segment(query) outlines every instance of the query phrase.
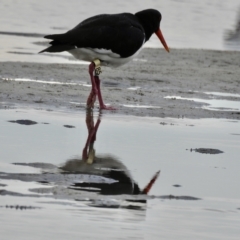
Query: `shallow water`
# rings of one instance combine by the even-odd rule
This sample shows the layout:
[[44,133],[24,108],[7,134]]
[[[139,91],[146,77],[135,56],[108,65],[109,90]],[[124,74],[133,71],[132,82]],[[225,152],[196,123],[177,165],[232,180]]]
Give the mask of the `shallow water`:
[[[68,238],[75,239],[83,238],[94,239],[98,238],[109,239],[186,239],[238,239],[240,219],[239,167],[240,121],[229,121],[225,119],[201,119],[197,120],[181,119],[134,117],[106,114],[99,116],[96,111],[93,116],[83,112],[73,113],[22,109],[16,110],[1,110],[0,119],[1,134],[0,139],[1,148],[0,155],[0,205],[1,239],[25,239],[30,237],[35,239],[52,238],[64,239]],[[82,154],[88,135],[85,119],[90,124],[99,124],[94,144],[84,162]],[[143,189],[158,170],[161,170],[160,176],[153,185],[148,195],[133,194],[133,189]],[[216,149],[224,152],[219,154],[202,154],[190,150],[197,148]],[[28,119],[38,123],[33,125],[23,125],[11,122],[12,120]],[[91,165],[91,153],[95,159]],[[68,128],[63,125],[73,126]]]
[[[201,103],[204,105],[200,106],[205,109],[209,110],[220,111],[218,110],[225,111],[240,111],[240,101],[234,101],[223,99],[214,99],[216,98],[210,99],[191,98],[186,98],[179,96],[167,96],[164,98],[174,100],[180,100],[193,101],[197,103]],[[240,97],[240,95],[239,94],[221,93],[216,93],[215,93],[210,92],[205,94],[208,94],[215,95],[223,97]]]
[[[168,44],[172,48],[190,48],[205,49],[228,50],[240,50],[240,40],[239,33],[236,29],[240,14],[238,14],[240,4],[238,0],[214,0],[192,1],[183,0],[181,1],[169,0],[157,1],[151,0],[147,3],[135,0],[118,3],[109,0],[105,0],[100,3],[93,0],[88,1],[76,0],[63,1],[61,2],[54,0],[44,0],[40,1],[28,0],[24,1],[2,0],[0,7],[0,17],[1,15],[0,28],[1,41],[0,48],[0,61],[18,61],[51,62],[72,62],[73,60],[69,54],[36,54],[45,47],[43,36],[47,34],[64,32],[74,27],[81,21],[91,16],[102,13],[135,12],[148,8],[156,8],[162,13],[163,17],[161,28]],[[155,35],[145,46],[158,48],[162,47]],[[231,39],[225,41],[225,35],[231,30]]]

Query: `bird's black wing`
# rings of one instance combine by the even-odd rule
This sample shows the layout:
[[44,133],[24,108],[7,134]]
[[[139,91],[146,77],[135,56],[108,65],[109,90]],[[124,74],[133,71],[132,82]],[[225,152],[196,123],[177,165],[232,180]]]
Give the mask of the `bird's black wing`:
[[64,34],[49,35],[45,37],[45,38],[54,40],[49,44],[53,45],[49,48],[54,47],[60,49],[60,51],[64,51],[69,50],[75,48],[91,48],[106,49],[118,54],[122,57],[128,57],[134,54],[142,45],[144,43],[145,35],[144,31],[141,25],[138,21],[137,17],[129,13],[120,14],[106,15],[108,14],[94,16],[94,17],[87,19],[79,24],[74,28]]

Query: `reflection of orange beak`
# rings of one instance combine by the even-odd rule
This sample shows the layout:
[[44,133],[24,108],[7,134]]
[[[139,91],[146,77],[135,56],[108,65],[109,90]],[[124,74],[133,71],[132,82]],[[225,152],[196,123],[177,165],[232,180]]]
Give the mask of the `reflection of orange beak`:
[[160,173],[160,171],[158,171],[153,177],[147,185],[142,191],[141,193],[144,194],[148,194],[148,193],[158,177]]
[[158,37],[161,42],[168,53],[170,51],[164,38],[160,29],[155,32],[155,33]]

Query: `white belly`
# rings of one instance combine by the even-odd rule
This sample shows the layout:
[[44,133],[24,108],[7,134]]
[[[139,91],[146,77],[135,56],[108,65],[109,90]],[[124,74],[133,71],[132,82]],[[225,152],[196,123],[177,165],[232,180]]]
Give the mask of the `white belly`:
[[68,51],[68,52],[73,55],[76,59],[91,62],[96,59],[102,60],[101,61],[102,66],[117,67],[126,64],[139,54],[141,48],[133,55],[129,57],[125,58],[121,58],[119,54],[114,53],[110,50],[101,49],[83,48],[77,48],[73,49]]

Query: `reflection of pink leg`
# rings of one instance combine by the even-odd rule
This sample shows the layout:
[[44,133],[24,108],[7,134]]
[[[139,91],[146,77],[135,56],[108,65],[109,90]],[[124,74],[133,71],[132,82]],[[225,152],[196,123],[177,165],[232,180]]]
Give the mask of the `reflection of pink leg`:
[[95,82],[95,77],[94,79],[93,73],[95,69],[95,64],[92,62],[89,66],[89,73],[91,81],[92,87],[92,89],[87,100],[87,107],[89,108],[93,108],[94,106],[94,104],[96,100],[96,95],[98,94],[98,90]]
[[86,122],[86,123],[88,130],[88,137],[85,145],[83,149],[82,155],[82,159],[85,160],[88,158],[88,149],[91,144],[92,146],[96,139],[96,134],[101,121],[99,117],[95,126],[94,125],[93,115],[91,111],[90,113],[87,113]]
[[87,100],[87,108],[93,108],[94,106],[94,104],[96,100],[96,95],[93,91],[92,89]]
[[104,104],[102,97],[100,86],[100,80],[98,76],[94,76],[95,81],[98,92],[97,94],[98,96],[99,103],[99,107],[100,109],[109,110],[115,110],[115,108],[109,106],[109,107]]

